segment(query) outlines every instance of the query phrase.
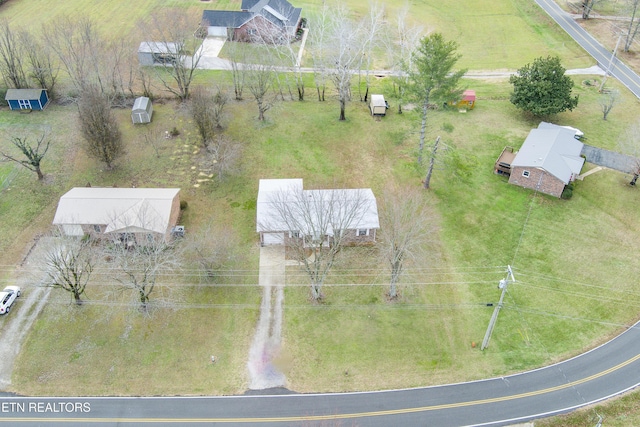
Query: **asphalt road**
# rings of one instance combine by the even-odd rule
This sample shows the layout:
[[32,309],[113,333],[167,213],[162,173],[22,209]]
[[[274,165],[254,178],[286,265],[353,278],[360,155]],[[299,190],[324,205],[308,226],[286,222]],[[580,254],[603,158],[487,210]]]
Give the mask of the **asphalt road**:
[[113,426],[163,425],[172,426],[196,424],[206,424],[220,426],[253,426],[258,425],[281,426],[388,426],[392,425],[431,426],[507,425],[567,411],[599,401],[631,389],[640,385],[640,325],[636,324],[608,343],[575,358],[537,370],[501,378],[433,387],[391,391],[334,394],[233,396],[224,397],[90,398],[30,398],[10,396],[0,397],[0,424],[62,426],[71,424]]
[[544,10],[579,44],[596,60],[598,64],[603,70],[610,71],[610,74],[626,86],[636,97],[640,98],[640,77],[616,57],[612,60],[612,52],[605,48],[576,23],[575,19],[565,12],[552,0],[536,0],[536,3]]

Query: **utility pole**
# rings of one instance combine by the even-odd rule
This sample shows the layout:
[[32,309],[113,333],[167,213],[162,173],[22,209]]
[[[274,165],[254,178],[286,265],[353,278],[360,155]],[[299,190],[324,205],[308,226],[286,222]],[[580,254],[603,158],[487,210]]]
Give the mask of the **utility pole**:
[[600,94],[603,91],[605,83],[607,78],[610,73],[614,58],[615,58],[621,39],[623,34],[621,32],[620,34],[613,52],[606,70],[605,73],[603,80],[599,89]]
[[508,284],[516,281],[515,280],[510,264],[507,268],[507,275],[505,279],[500,280],[498,288],[502,290],[498,305],[495,308],[493,313],[482,343],[481,350],[483,350],[488,347],[489,341],[491,337],[499,312],[502,307],[504,298],[507,291]]

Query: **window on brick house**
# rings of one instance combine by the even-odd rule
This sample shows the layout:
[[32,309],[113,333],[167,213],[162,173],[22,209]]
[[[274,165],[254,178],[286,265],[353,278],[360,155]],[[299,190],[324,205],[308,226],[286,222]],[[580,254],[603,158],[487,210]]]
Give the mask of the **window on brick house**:
[[525,169],[522,173],[523,178],[524,177],[527,177],[527,179],[530,175],[530,171],[526,170]]

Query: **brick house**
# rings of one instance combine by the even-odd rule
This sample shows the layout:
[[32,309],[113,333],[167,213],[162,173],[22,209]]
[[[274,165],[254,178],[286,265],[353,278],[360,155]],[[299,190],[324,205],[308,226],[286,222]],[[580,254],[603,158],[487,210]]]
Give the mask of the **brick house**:
[[241,11],[219,10],[204,10],[202,18],[203,26],[207,28],[207,36],[223,37],[231,41],[251,41],[255,38],[261,38],[271,41],[287,42],[294,39],[302,24],[302,9],[293,7],[287,0],[242,0]]
[[511,163],[511,169],[509,183],[523,187],[536,190],[560,198],[566,185],[574,181],[580,173],[585,161],[580,155],[584,145],[575,138],[576,131],[558,126],[553,127],[540,127],[531,131]]

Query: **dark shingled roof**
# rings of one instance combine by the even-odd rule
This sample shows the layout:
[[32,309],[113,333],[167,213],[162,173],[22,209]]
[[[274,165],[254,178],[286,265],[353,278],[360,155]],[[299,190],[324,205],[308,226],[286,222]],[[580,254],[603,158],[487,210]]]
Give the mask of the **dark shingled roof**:
[[207,21],[208,26],[232,28],[238,28],[250,20],[254,15],[254,13],[242,11],[231,11],[209,10],[205,10],[203,13],[203,21]]
[[244,10],[248,10],[255,6],[260,0],[242,0],[241,9]]
[[207,22],[209,26],[232,28],[239,28],[255,16],[259,15],[271,22],[279,28],[292,27],[296,26],[301,16],[302,9],[293,7],[287,0],[242,0],[241,11],[204,10],[203,15],[203,21]]

